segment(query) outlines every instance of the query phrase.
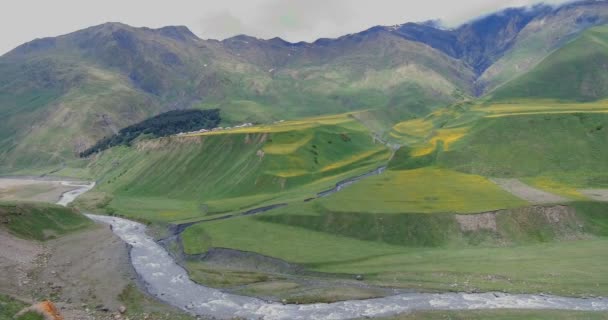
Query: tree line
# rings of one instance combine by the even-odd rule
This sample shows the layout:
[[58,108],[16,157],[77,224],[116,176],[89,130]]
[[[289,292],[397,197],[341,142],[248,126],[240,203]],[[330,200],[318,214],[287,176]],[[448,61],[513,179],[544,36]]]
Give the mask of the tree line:
[[189,132],[204,129],[211,129],[217,127],[221,120],[219,109],[212,109],[208,110],[175,110],[163,113],[122,129],[118,133],[100,140],[91,147],[80,153],[80,157],[86,157],[118,145],[130,145],[137,138],[142,135],[149,135],[155,138],[173,135],[182,132]]

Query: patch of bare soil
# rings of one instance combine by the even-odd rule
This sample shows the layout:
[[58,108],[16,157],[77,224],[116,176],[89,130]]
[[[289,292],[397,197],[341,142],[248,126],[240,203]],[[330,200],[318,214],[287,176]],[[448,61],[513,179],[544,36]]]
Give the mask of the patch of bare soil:
[[508,192],[521,199],[529,202],[535,204],[547,204],[562,203],[570,201],[570,200],[560,196],[541,190],[537,189],[526,184],[517,179],[507,179],[493,178],[491,180],[503,189]]
[[462,232],[470,232],[489,231],[494,233],[501,242],[507,243],[510,241],[508,234],[503,234],[505,229],[505,224],[515,225],[519,226],[519,232],[525,233],[531,229],[547,227],[551,229],[556,238],[562,240],[571,240],[580,239],[588,237],[583,231],[583,223],[578,217],[574,208],[562,205],[554,205],[552,206],[534,206],[490,212],[480,214],[460,215],[455,215],[455,218]]
[[69,235],[47,243],[43,261],[38,267],[36,278],[37,288],[32,288],[37,293],[47,297],[53,297],[54,301],[70,303],[79,305],[83,304],[95,306],[100,305],[111,310],[117,310],[121,304],[117,299],[120,294],[130,282],[130,278],[134,276],[129,262],[127,246],[105,226],[99,226],[94,229]]
[[74,187],[64,186],[59,182],[29,179],[20,179],[0,178],[0,200],[9,201],[19,200],[24,201],[54,202],[58,201],[62,194],[75,188]]
[[0,229],[0,292],[6,293],[15,296],[25,296],[25,287],[33,283],[30,274],[35,268],[37,259],[44,251],[43,246],[34,242],[19,239],[11,235],[6,231]]
[[582,194],[596,201],[608,202],[608,189],[587,189],[583,190],[579,190]]
[[0,229],[0,292],[14,296],[31,303],[49,298],[60,307],[60,312],[65,320],[109,319],[109,315],[116,312],[121,305],[119,296],[135,276],[130,265],[127,246],[104,225],[66,236],[59,239],[43,243],[19,239]]
[[206,285],[223,288],[226,292],[236,294],[256,297],[271,301],[281,301],[285,303],[328,303],[349,300],[361,300],[382,297],[395,294],[394,290],[369,285],[361,281],[357,281],[352,275],[327,274],[307,271],[301,266],[278,259],[261,255],[256,253],[222,248],[213,248],[205,255],[190,256],[186,265],[192,279]]
[[488,213],[465,215],[456,215],[455,217],[460,227],[461,231],[466,232],[470,232],[484,230],[490,230],[495,232],[497,231],[496,212],[488,212]]

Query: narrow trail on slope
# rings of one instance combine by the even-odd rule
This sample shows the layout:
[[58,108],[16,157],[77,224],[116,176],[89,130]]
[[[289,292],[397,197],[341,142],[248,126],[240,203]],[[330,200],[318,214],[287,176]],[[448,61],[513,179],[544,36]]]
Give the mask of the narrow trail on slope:
[[533,204],[552,204],[568,202],[572,200],[544,191],[533,187],[524,183],[517,179],[509,179],[494,178],[489,179],[504,190],[521,199],[529,202]]

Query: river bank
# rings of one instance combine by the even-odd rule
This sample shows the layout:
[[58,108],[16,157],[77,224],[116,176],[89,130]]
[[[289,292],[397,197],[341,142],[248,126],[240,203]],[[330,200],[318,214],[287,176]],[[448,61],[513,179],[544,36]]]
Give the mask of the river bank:
[[608,299],[604,298],[583,299],[541,295],[515,295],[499,293],[481,293],[477,294],[459,293],[430,294],[426,293],[408,293],[384,298],[338,302],[329,304],[289,305],[267,302],[260,299],[229,294],[199,285],[190,280],[186,271],[176,263],[163,247],[146,234],[146,227],[139,223],[120,218],[103,216],[89,215],[91,219],[111,225],[116,235],[132,246],[131,253],[131,261],[136,271],[143,281],[148,292],[162,301],[197,315],[225,318],[240,317],[248,319],[270,319],[274,320],[289,319],[349,319],[363,317],[389,316],[407,312],[429,310],[473,310],[496,309],[544,309],[598,311],[608,311]]

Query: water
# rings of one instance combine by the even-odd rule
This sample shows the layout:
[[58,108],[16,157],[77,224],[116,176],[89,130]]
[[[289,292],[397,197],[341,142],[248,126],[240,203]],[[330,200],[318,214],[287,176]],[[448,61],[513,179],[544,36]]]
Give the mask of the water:
[[199,285],[190,280],[186,271],[176,263],[170,255],[157,243],[145,233],[146,227],[139,223],[120,218],[104,216],[88,215],[91,219],[111,225],[116,235],[132,246],[131,261],[137,273],[143,281],[148,292],[165,302],[194,314],[227,319],[238,317],[249,319],[266,319],[271,320],[294,319],[320,319],[332,320],[385,316],[420,310],[467,310],[490,309],[547,309],[601,311],[608,311],[608,299],[604,298],[583,299],[540,295],[489,293],[476,294],[458,293],[431,294],[425,293],[410,293],[377,299],[348,301],[328,304],[288,305],[225,293],[219,290]]
[[66,206],[73,202],[76,198],[94,188],[96,182],[87,183],[89,184],[84,184],[80,182],[60,181],[61,184],[65,186],[76,187],[78,188],[64,193],[63,193],[60,198],[57,204],[62,206]]
[[[515,295],[499,293],[484,293],[478,294],[456,293],[431,294],[427,293],[407,293],[383,298],[338,302],[329,304],[285,305],[274,302],[268,302],[260,299],[229,294],[194,283],[189,277],[186,271],[176,263],[166,250],[145,233],[146,227],[142,224],[121,218],[95,215],[87,215],[90,219],[111,225],[114,233],[131,246],[131,263],[142,280],[148,292],[163,301],[193,314],[226,319],[237,317],[252,319],[281,320],[285,319],[302,320],[308,319],[331,320],[387,316],[413,311],[428,310],[469,310],[492,309],[543,309],[597,311],[608,311],[608,298],[587,299],[525,294]],[[71,182],[61,182],[65,185],[79,187],[63,194],[58,204],[67,205],[81,195],[94,187],[94,183],[84,185]]]

